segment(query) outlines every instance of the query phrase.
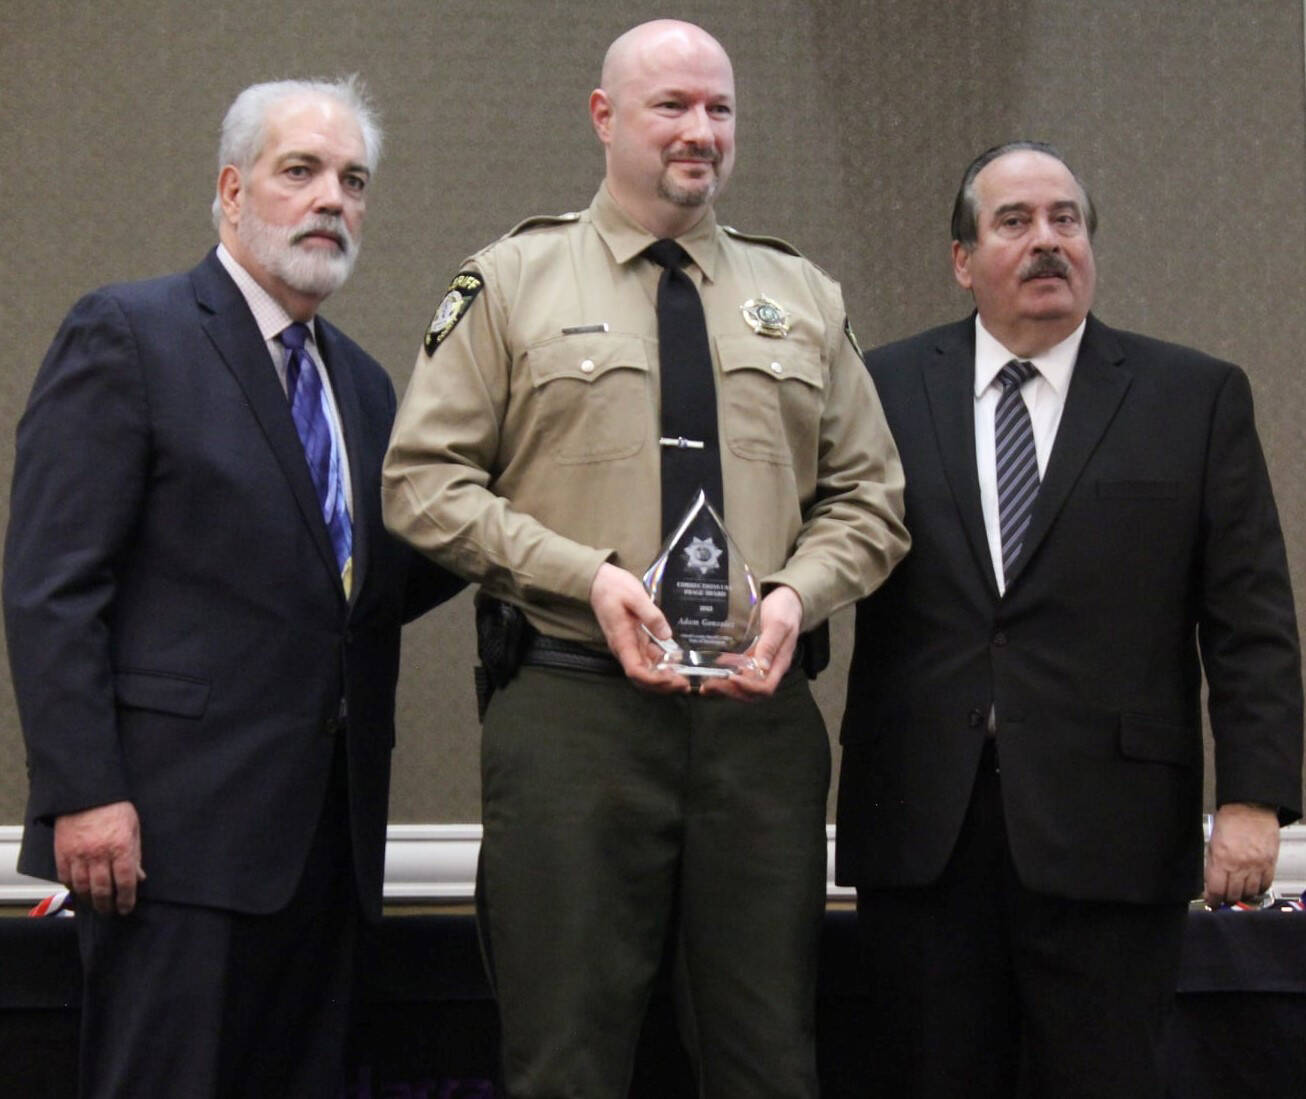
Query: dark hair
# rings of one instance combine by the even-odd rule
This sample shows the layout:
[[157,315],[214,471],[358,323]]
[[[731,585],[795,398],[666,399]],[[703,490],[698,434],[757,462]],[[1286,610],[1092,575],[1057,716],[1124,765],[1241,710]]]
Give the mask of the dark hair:
[[1048,143],[1023,139],[1008,142],[989,148],[974,159],[964,173],[954,203],[951,221],[952,240],[969,249],[978,242],[978,218],[977,203],[974,192],[974,180],[983,168],[998,158],[1016,151],[1032,151],[1050,156],[1065,166],[1074,179],[1083,197],[1084,205],[1083,214],[1090,239],[1097,229],[1097,213],[1087,189],[1059,151]]

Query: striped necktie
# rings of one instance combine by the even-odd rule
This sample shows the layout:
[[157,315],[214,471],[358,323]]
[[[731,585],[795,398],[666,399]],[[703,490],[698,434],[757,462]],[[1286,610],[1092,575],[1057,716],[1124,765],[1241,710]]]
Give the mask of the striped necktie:
[[1038,372],[1032,362],[1013,359],[1002,368],[997,377],[1002,389],[996,408],[994,430],[999,522],[1004,577],[1008,577],[1021,550],[1040,482],[1031,418],[1021,392],[1021,386]]
[[295,322],[282,331],[279,338],[286,350],[286,371],[287,393],[295,426],[304,447],[305,455],[337,562],[346,597],[350,595],[352,576],[352,532],[340,464],[340,449],[331,425],[322,383],[315,363],[305,346],[310,332],[305,324]]

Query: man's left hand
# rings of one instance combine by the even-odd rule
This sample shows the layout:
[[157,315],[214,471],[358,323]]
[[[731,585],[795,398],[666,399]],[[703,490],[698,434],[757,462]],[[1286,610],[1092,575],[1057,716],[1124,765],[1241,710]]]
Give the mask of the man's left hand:
[[1229,803],[1219,807],[1215,815],[1205,866],[1205,900],[1211,907],[1250,899],[1268,891],[1273,880],[1280,841],[1279,821],[1276,811],[1267,807],[1242,803]]
[[790,665],[803,620],[802,601],[793,589],[780,584],[765,596],[759,606],[760,634],[751,652],[756,668],[728,677],[705,679],[701,688],[703,695],[718,694],[740,700],[753,700],[772,695]]

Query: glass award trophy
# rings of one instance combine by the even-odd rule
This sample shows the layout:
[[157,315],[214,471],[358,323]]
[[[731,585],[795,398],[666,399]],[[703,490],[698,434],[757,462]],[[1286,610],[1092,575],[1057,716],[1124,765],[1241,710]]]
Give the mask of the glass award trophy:
[[759,586],[741,551],[730,538],[721,519],[700,489],[685,515],[643,577],[643,583],[654,603],[661,609],[673,632],[669,641],[654,639],[663,651],[655,666],[691,677],[727,676],[756,668],[749,651],[758,636]]

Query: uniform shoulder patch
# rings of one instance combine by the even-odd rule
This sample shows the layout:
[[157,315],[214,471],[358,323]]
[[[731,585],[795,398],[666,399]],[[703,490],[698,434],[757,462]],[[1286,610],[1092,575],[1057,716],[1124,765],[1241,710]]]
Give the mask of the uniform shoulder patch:
[[520,222],[511,229],[505,236],[511,237],[536,228],[569,224],[579,221],[581,212],[570,212],[558,215],[537,215],[529,217]]
[[755,234],[745,233],[731,226],[722,225],[722,230],[734,239],[765,245],[776,249],[791,255],[801,257],[802,253],[796,248],[787,242],[777,237]]
[[445,296],[441,300],[425,333],[424,347],[429,358],[455,327],[481,290],[484,284],[482,277],[477,272],[461,271],[454,277]]

